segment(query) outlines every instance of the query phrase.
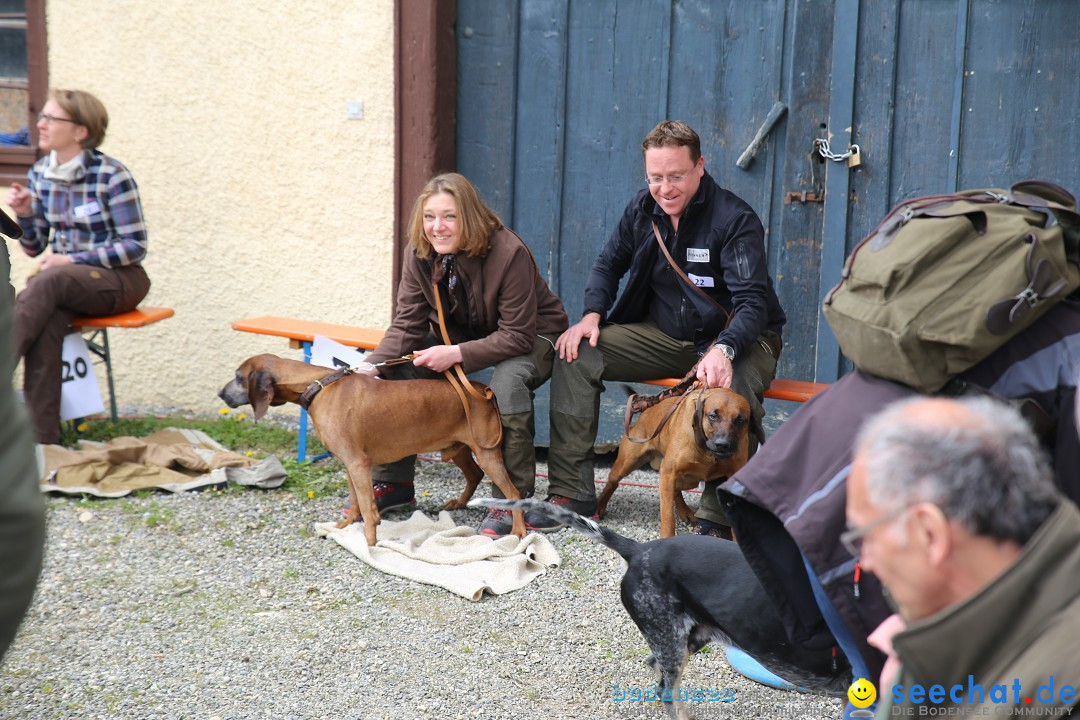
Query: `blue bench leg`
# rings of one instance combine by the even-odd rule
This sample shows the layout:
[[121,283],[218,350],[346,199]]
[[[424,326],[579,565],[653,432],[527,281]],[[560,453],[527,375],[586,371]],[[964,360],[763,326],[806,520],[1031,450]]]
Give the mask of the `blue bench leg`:
[[[308,412],[302,407],[300,417],[297,460],[299,464],[308,461],[307,453]],[[311,342],[303,341],[304,362],[311,364]],[[326,452],[310,458],[311,463],[319,460],[330,456],[332,453]]]
[[[298,449],[297,462],[301,463],[305,462],[307,458],[307,443],[308,415],[306,409],[301,408],[299,427]],[[304,362],[310,364],[311,360],[311,343],[304,340],[303,345]]]

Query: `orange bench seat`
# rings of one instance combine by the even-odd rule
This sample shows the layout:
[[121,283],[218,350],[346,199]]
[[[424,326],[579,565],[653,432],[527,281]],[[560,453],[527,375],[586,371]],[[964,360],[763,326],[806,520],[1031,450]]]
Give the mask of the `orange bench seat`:
[[86,339],[88,350],[102,360],[106,366],[107,380],[110,403],[110,415],[112,422],[116,422],[118,418],[111,354],[107,332],[109,328],[135,328],[148,326],[173,316],[175,312],[171,307],[139,307],[132,311],[109,316],[87,317],[74,318],[70,323],[71,328],[78,332],[91,334]]

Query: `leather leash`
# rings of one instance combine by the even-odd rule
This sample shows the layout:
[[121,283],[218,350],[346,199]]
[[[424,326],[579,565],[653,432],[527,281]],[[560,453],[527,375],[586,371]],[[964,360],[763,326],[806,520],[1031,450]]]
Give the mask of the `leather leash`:
[[416,358],[416,354],[408,354],[397,358],[388,360],[373,364],[369,363],[363,363],[362,366],[369,366],[374,369],[383,367],[394,366],[411,362]]
[[[696,370],[692,369],[690,374],[678,384],[659,393],[651,396],[641,396],[634,394],[629,397],[624,415],[624,436],[630,441],[636,443],[645,443],[655,439],[691,391],[700,384],[694,379],[688,382]],[[634,415],[660,402],[677,395],[678,399],[664,414],[651,436],[644,438],[632,437],[629,432],[630,428],[630,423]],[[705,388],[701,384],[702,393]]]
[[356,373],[360,369],[376,369],[381,367],[398,365],[410,362],[415,358],[415,354],[410,354],[401,357],[373,364],[369,363],[362,363],[358,369],[346,366],[323,377],[310,384],[301,395],[297,402],[304,410],[308,409],[315,396],[325,388],[349,375]]
[[[449,370],[444,371],[444,374],[459,396],[465,411],[467,421],[481,448],[490,449],[500,445],[502,437],[502,427],[500,422],[498,428],[498,434],[493,444],[485,445],[481,442],[474,428],[466,392],[478,400],[492,403],[498,412],[496,399],[493,392],[490,388],[485,388],[483,394],[476,389],[466,375],[460,363],[455,363],[453,367],[454,373]],[[444,316],[438,284],[433,282],[433,290],[435,298],[440,332],[445,345],[452,345],[445,324]]]

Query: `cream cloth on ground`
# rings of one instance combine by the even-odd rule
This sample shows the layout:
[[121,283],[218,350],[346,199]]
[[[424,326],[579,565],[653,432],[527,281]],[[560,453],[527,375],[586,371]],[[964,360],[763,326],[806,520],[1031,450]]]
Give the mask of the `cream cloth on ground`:
[[329,537],[377,570],[418,582],[435,585],[472,601],[479,601],[485,590],[493,594],[502,594],[523,587],[536,577],[559,565],[561,559],[549,540],[541,534],[530,534],[521,540],[512,535],[494,539],[478,534],[472,527],[456,526],[449,512],[441,511],[437,522],[417,511],[406,521],[382,520],[377,529],[377,544],[371,548],[366,542],[362,523],[358,522],[342,529],[335,528],[333,523],[315,523],[315,531],[320,536]]
[[140,489],[157,488],[173,492],[187,491],[210,485],[229,483],[262,488],[278,488],[287,478],[286,470],[274,456],[259,460],[229,451],[201,430],[166,428],[143,438],[119,437],[104,443],[81,441],[79,451],[57,445],[37,445],[37,455],[42,491],[72,494],[89,494],[101,497],[120,497]]

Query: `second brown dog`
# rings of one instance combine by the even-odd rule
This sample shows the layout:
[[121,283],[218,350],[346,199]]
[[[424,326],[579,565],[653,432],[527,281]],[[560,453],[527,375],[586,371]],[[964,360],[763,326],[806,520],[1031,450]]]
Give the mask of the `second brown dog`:
[[[464,508],[485,472],[508,499],[522,497],[507,475],[498,441],[501,423],[495,404],[469,397],[469,415],[450,383],[442,380],[383,380],[355,373],[326,386],[312,400],[308,411],[319,440],[346,466],[350,499],[347,517],[337,525],[342,528],[362,518],[367,543],[374,546],[380,517],[374,498],[371,473],[373,465],[390,463],[420,452],[442,451],[443,458],[454,462],[466,476],[466,487],[460,497],[448,501],[444,507],[449,510]],[[218,394],[232,408],[251,403],[255,421],[263,416],[269,407],[297,401],[310,385],[325,378],[333,370],[268,354],[250,357],[237,370],[234,378]],[[524,538],[526,530],[522,511],[513,511],[512,534]]]
[[749,433],[754,432],[760,443],[765,441],[761,427],[753,424],[749,403],[738,393],[726,388],[714,388],[703,390],[691,390],[684,396],[670,397],[642,411],[637,421],[623,438],[606,485],[597,501],[597,514],[603,518],[609,501],[623,477],[658,455],[663,458],[660,468],[660,538],[675,536],[675,510],[688,525],[696,522],[696,516],[685,503],[682,492],[694,488],[701,482],[731,476],[748,461]]

